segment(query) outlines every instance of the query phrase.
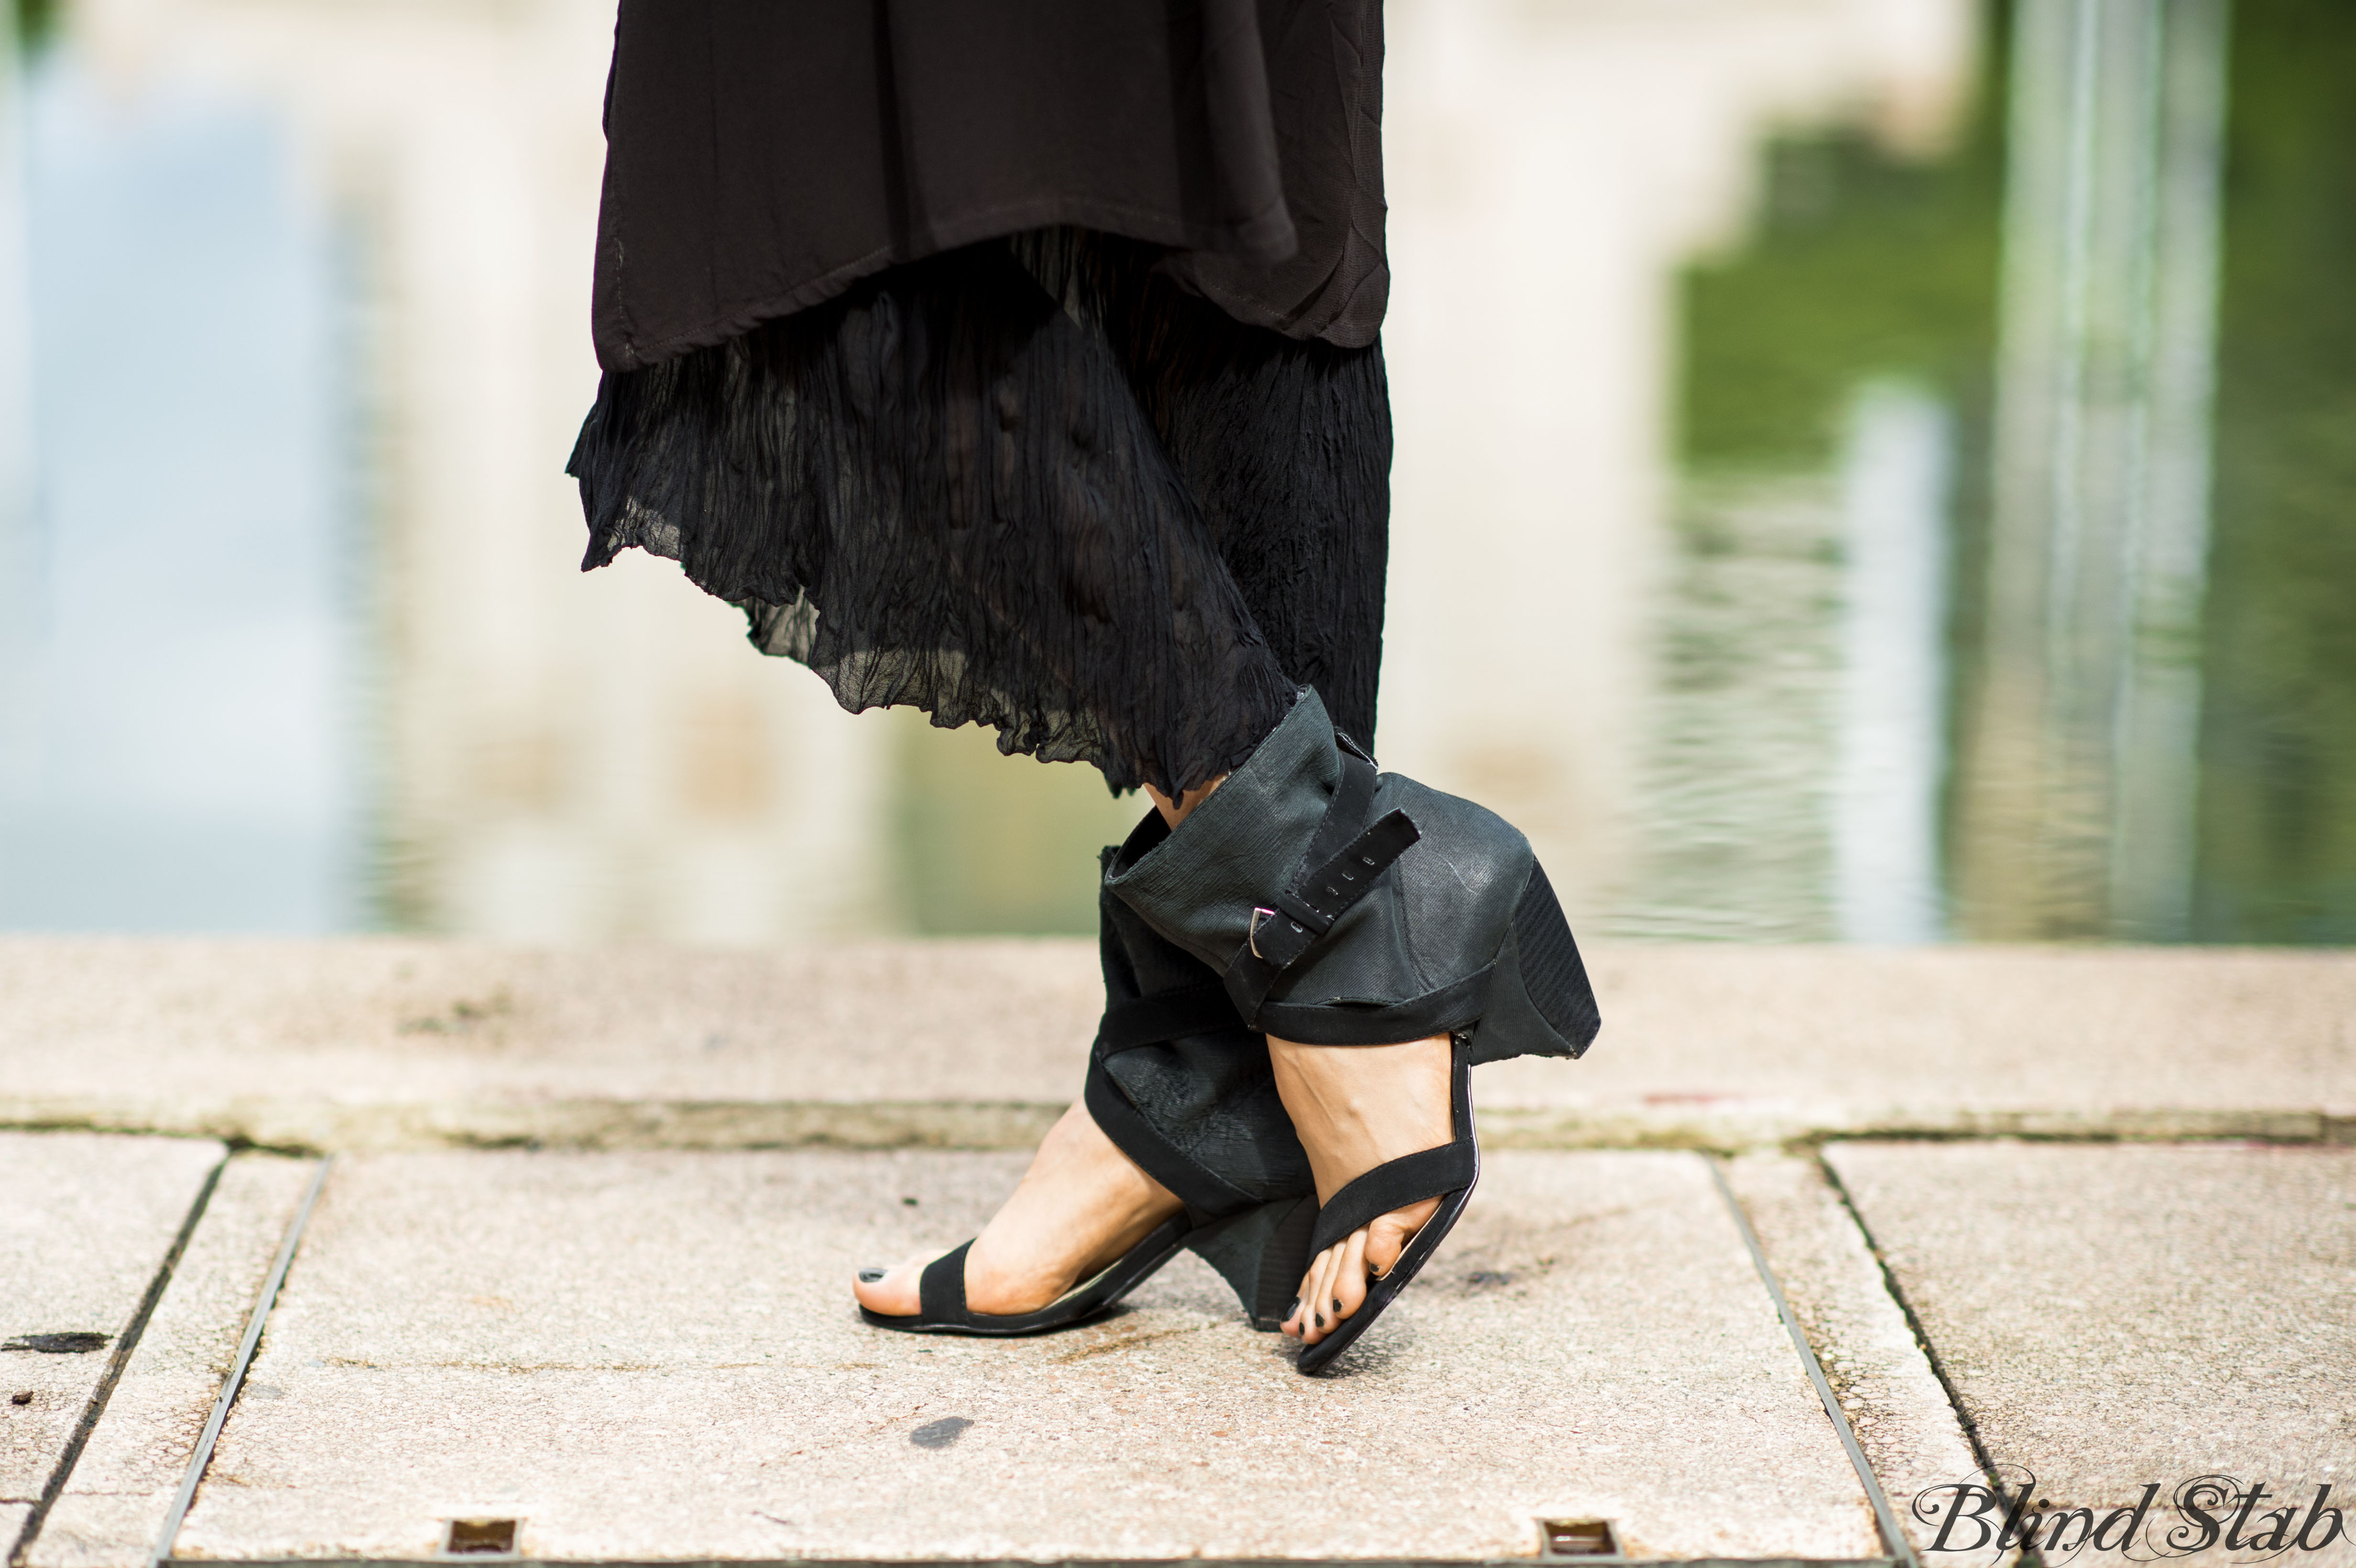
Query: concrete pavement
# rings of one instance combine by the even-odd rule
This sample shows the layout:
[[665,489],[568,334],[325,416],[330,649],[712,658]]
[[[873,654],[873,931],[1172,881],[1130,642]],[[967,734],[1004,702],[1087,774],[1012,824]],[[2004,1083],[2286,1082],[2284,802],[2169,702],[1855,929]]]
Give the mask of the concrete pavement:
[[[0,937],[0,1126],[153,1131],[220,1137],[293,1151],[515,1145],[585,1147],[1027,1147],[1076,1092],[1101,996],[1093,944],[1058,939],[835,944],[760,953],[629,946],[546,951],[400,939],[298,943]],[[1620,945],[1590,954],[1606,1033],[1577,1066],[1531,1059],[1483,1069],[1479,1089],[1492,1147],[1741,1148],[1830,1136],[2228,1136],[2356,1143],[2356,954],[2274,951]]]
[[[2139,1556],[2325,1565],[2356,1561],[2329,1512],[2356,1488],[2355,965],[2335,955],[1622,949],[1596,956],[1608,1033],[1586,1063],[1512,1063],[1476,1074],[1488,1168],[1472,1211],[1422,1279],[1329,1381],[1296,1377],[1283,1341],[1248,1330],[1215,1275],[1182,1259],[1099,1324],[1026,1342],[940,1340],[867,1330],[848,1308],[848,1270],[969,1235],[1022,1168],[1004,1151],[1069,1096],[1093,1015],[1085,953],[1066,943],[886,944],[785,954],[530,953],[401,942],[306,944],[0,942],[0,1381],[27,1403],[0,1404],[0,1530],[33,1568],[136,1568],[147,1563],[317,1156],[338,1155],[172,1552],[212,1561],[435,1558],[454,1541],[573,1561],[1492,1560],[1543,1554],[1545,1525],[1603,1520],[1623,1555],[1662,1561],[1881,1558],[1876,1488],[1926,1563],[1983,1566],[2010,1556],[1988,1476],[2039,1478],[2026,1509],[2045,1562],[2104,1563],[2130,1522]],[[2249,1507],[2233,1544],[2200,1539],[2198,1477],[2227,1476]],[[2092,1545],[2072,1539],[2135,1502],[2152,1486],[2158,1503]]]
[[[1921,1324],[1984,1450],[2058,1509],[2118,1509],[2157,1484],[2164,1514],[2179,1483],[2208,1474],[2233,1479],[2219,1499],[2261,1484],[2244,1536],[2263,1541],[2279,1509],[2291,1509],[2285,1540],[2295,1538],[2319,1486],[2344,1503],[2356,1498],[2356,1152],[2244,1144],[2134,1146],[1836,1145],[1826,1156]],[[2356,1541],[2343,1534],[2324,1551],[2289,1552],[2298,1563],[2356,1563]],[[2199,1520],[2177,1516],[2170,1527],[2201,1536]]]
[[70,1134],[42,1137],[0,1136],[0,1376],[8,1402],[0,1405],[0,1531],[21,1534],[29,1512],[48,1498],[88,1440],[87,1414],[119,1379],[130,1349],[123,1340],[143,1326],[226,1150],[211,1141],[126,1138]]

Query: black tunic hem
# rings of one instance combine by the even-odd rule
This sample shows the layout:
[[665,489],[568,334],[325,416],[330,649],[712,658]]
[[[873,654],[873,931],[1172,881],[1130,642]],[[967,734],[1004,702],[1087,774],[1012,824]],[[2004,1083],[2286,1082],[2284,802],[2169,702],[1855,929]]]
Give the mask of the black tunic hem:
[[[888,245],[755,301],[734,315],[669,337],[641,341],[622,302],[628,294],[626,261],[616,259],[612,270],[612,292],[595,334],[603,370],[638,370],[685,352],[721,345],[766,323],[835,299],[863,280],[903,261],[922,260],[962,247],[1028,231],[1060,227],[1086,229],[1182,251],[1236,256],[1245,261],[1273,261],[1290,258],[1297,242],[1292,221],[1280,201],[1272,208],[1240,223],[1206,225],[1178,223],[1154,209],[1103,201],[1056,197],[1007,205],[932,226],[900,247]],[[1272,315],[1278,308],[1271,303],[1254,301]]]

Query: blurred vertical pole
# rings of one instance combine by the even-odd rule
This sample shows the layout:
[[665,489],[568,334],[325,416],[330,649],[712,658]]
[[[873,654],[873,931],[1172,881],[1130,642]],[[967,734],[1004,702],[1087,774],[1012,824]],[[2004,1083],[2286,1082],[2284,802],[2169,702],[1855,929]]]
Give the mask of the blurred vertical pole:
[[2226,0],[2019,0],[2016,11],[1986,650],[1965,772],[1958,875],[1969,933],[1984,938],[2180,937],[2187,928],[2193,847],[2200,601],[2204,570]]
[[2113,934],[2148,941],[2189,938],[2195,860],[2202,606],[2208,555],[2226,84],[2228,0],[2171,0],[2162,48],[2147,401],[2148,432],[2139,535],[2133,540],[2132,663],[2120,719],[2111,893]]
[[23,51],[19,7],[14,2],[0,9],[0,801],[30,790],[37,763],[38,712],[36,667],[40,646],[40,553],[36,530],[33,441],[30,387],[31,347],[25,219],[26,161]]
[[1946,614],[1952,422],[1945,406],[1922,389],[1901,383],[1876,383],[1863,388],[1849,410],[1842,464],[1844,581],[1842,687],[1832,829],[1836,917],[1842,940],[1879,944],[1930,943],[1944,934],[1938,826],[1945,759]]

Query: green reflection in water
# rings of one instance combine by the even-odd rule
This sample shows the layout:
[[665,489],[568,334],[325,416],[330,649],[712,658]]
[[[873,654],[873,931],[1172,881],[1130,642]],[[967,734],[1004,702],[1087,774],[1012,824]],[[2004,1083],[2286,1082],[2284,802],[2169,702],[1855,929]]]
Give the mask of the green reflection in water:
[[2003,186],[2000,38],[1983,50],[1979,93],[1944,152],[1901,156],[1856,129],[1781,138],[1766,146],[1762,210],[1738,251],[1689,268],[1682,280],[1676,551],[1659,652],[1661,686],[1647,781],[1646,908],[1619,927],[1641,934],[1807,941],[1838,934],[1833,817],[1837,789],[1844,582],[1842,463],[1861,395],[1895,387],[1938,408],[1950,450],[1943,532],[1949,540],[1950,626],[1930,629],[1933,642],[1951,645],[1948,669],[1968,669],[1981,578]]
[[[2211,551],[2204,622],[2194,936],[2213,943],[2356,944],[2356,9],[2335,0],[2245,0],[2233,7]],[[1988,417],[1994,351],[2003,156],[2001,115],[1987,85],[2004,82],[2000,36],[1982,73],[1983,102],[1952,156],[1913,164],[1888,156],[1860,134],[1788,139],[1770,148],[1766,202],[1753,239],[1734,256],[1692,269],[1685,282],[1680,459],[1688,474],[1687,504],[1729,482],[1797,484],[1833,468],[1842,410],[1860,382],[1895,373],[1941,394],[1956,415],[1952,712],[1966,711],[1984,609]],[[1728,648],[1694,654],[1690,627],[1665,651],[1666,683],[1730,663]],[[1724,543],[1688,525],[1680,542],[1687,576]],[[1772,918],[1752,923],[1777,935],[1825,933]],[[1766,759],[1761,773],[1790,772],[1790,760]]]
[[1858,133],[1779,142],[1769,149],[1765,204],[1755,240],[1737,256],[1690,270],[1684,289],[1685,362],[1682,368],[1681,457],[1691,469],[1820,470],[1831,461],[1843,411],[1860,382],[1894,374],[1940,388],[1956,406],[1985,411],[1992,371],[2002,157],[1997,115],[1982,103],[1953,154],[1932,160],[1898,159]]
[[2196,933],[2209,942],[2356,943],[2356,10],[2340,0],[2242,0],[2233,25],[2217,410],[2215,517],[2206,619]]

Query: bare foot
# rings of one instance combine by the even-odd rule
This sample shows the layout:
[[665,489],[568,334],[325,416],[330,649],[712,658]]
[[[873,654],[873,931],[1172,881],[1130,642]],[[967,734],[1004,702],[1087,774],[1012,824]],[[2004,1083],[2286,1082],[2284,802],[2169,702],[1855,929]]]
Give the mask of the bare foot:
[[[1039,1310],[1113,1262],[1183,1208],[1182,1202],[1132,1163],[1098,1128],[1081,1103],[1075,1103],[1050,1130],[1016,1190],[973,1242],[965,1264],[967,1304],[977,1314],[1009,1315]],[[919,1312],[922,1268],[940,1253],[929,1253],[905,1262],[888,1272],[861,1271],[852,1289],[861,1305],[883,1316],[912,1316]]]
[[[1339,1047],[1304,1045],[1269,1037],[1268,1044],[1280,1096],[1310,1159],[1321,1205],[1349,1181],[1389,1159],[1450,1143],[1454,1136],[1451,1098],[1452,1052],[1448,1035],[1390,1046]],[[1387,1275],[1408,1243],[1440,1208],[1436,1197],[1384,1215],[1314,1257],[1303,1279],[1299,1302],[1282,1329],[1315,1344],[1364,1306],[1368,1275]]]

